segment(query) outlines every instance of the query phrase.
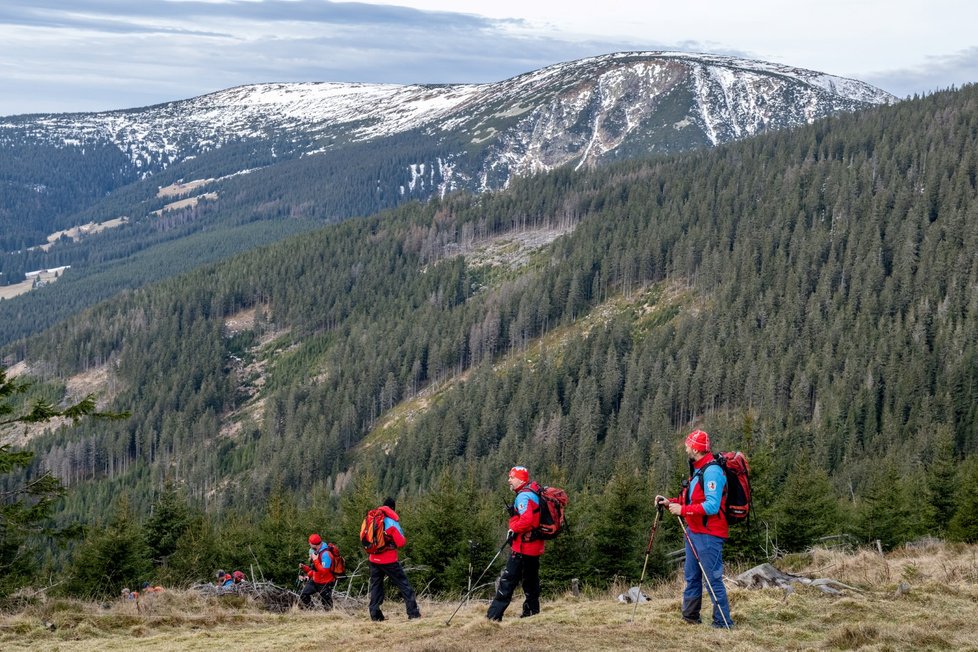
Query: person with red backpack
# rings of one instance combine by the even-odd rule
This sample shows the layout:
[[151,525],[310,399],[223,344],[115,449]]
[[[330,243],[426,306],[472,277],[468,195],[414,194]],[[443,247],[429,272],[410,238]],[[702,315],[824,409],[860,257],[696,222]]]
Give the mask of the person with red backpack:
[[[309,555],[309,564],[300,564],[300,568],[305,576],[305,583],[299,597],[300,607],[306,609],[311,608],[312,595],[319,595],[323,608],[330,611],[333,607],[332,594],[335,583],[335,577],[332,570],[332,560],[329,550],[329,546],[317,533],[309,535],[308,541],[310,546]],[[300,579],[304,576],[300,575]]]
[[[385,617],[381,609],[385,596],[384,577],[389,577],[398,588],[404,600],[408,619],[420,618],[421,614],[416,599],[416,594],[398,560],[397,549],[405,546],[406,540],[395,509],[396,504],[393,498],[387,497],[381,507],[369,512],[361,530],[361,540],[368,555],[370,571],[369,584],[369,613],[372,621],[383,621]],[[377,512],[382,513],[383,521],[374,531],[370,522],[373,515],[379,521],[380,516]],[[370,540],[365,541],[365,531],[371,530]]]
[[723,580],[722,548],[728,534],[728,522],[724,512],[727,478],[724,470],[711,452],[709,436],[704,430],[694,430],[685,439],[685,449],[690,461],[690,476],[678,498],[666,498],[660,495],[655,498],[656,504],[665,507],[683,523],[686,545],[684,573],[686,583],[682,603],[682,617],[686,623],[699,624],[702,599],[704,574],[711,599],[714,604],[712,626],[720,628],[733,628],[729,604]]
[[516,495],[512,506],[507,509],[510,513],[508,539],[511,545],[511,554],[499,581],[496,594],[487,612],[487,618],[492,621],[500,621],[511,600],[517,584],[522,583],[524,600],[521,618],[536,615],[540,610],[539,598],[540,594],[539,563],[544,550],[544,541],[537,532],[540,525],[541,507],[540,486],[535,482],[530,482],[528,470],[522,466],[515,466],[509,471],[508,484]]

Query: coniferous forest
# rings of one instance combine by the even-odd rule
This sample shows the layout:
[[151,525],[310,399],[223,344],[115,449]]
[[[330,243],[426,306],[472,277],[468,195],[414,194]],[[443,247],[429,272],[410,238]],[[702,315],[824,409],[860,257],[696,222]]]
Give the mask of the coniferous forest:
[[[5,476],[8,485],[50,470],[67,488],[52,517],[59,526],[91,525],[87,535],[49,539],[32,533],[1,551],[9,565],[29,546],[48,561],[70,557],[68,591],[97,594],[133,577],[161,577],[178,583],[206,577],[212,566],[260,565],[265,575],[287,581],[304,547],[304,531],[318,529],[353,553],[362,512],[388,495],[397,496],[410,547],[433,591],[463,590],[469,563],[488,562],[505,531],[506,470],[518,463],[571,493],[570,531],[551,548],[542,572],[552,588],[575,576],[596,584],[639,574],[654,493],[675,493],[685,469],[681,438],[694,424],[710,432],[717,450],[742,449],[753,463],[755,525],[735,532],[732,553],[751,559],[801,549],[833,534],[890,547],[926,535],[978,541],[972,480],[978,475],[978,89],[970,86],[717,148],[576,172],[565,170],[514,182],[507,190],[485,196],[452,195],[329,226],[112,299],[4,350],[7,366],[23,360],[43,379],[36,390],[58,393],[75,374],[98,372],[110,377],[100,392],[113,410],[131,413],[123,422],[91,421],[31,438],[32,464]],[[503,251],[535,232],[562,233],[549,244],[493,263],[472,253],[493,243]],[[92,575],[109,550],[121,569]],[[228,536],[241,543],[231,553],[217,543]]]

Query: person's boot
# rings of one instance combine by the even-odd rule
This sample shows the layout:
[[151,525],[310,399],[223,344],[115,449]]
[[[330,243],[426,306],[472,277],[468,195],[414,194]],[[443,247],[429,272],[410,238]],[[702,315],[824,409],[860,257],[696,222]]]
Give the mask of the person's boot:
[[702,602],[702,597],[683,601],[682,610],[682,616],[685,623],[692,624],[701,624],[700,614]]

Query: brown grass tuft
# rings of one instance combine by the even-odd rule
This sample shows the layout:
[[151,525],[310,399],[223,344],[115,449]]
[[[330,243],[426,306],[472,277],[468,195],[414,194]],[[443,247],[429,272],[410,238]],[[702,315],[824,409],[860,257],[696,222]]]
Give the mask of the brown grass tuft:
[[[407,621],[401,601],[385,603],[386,622],[370,623],[363,604],[338,602],[339,609],[329,613],[295,610],[280,615],[263,612],[252,600],[230,600],[174,590],[144,601],[137,612],[134,604],[115,601],[106,605],[38,596],[11,613],[0,615],[0,649],[7,650],[174,650],[358,650],[387,647],[410,651],[445,650],[694,650],[721,649],[727,651],[836,649],[901,650],[978,649],[978,635],[972,627],[978,601],[974,546],[940,546],[932,549],[894,552],[884,557],[870,550],[851,554],[817,551],[795,571],[814,577],[829,577],[861,588],[843,597],[832,597],[810,587],[797,587],[794,592],[729,588],[736,629],[730,632],[683,624],[679,616],[681,579],[647,581],[643,588],[651,601],[637,606],[616,602],[625,585],[579,597],[565,595],[544,601],[541,614],[531,619],[518,619],[521,598],[518,594],[501,624],[485,621],[486,600],[474,600],[461,608],[449,627],[446,622],[458,603],[421,600],[422,620]],[[911,588],[897,595],[894,588],[903,581]],[[704,621],[710,616],[709,598],[704,598]]]

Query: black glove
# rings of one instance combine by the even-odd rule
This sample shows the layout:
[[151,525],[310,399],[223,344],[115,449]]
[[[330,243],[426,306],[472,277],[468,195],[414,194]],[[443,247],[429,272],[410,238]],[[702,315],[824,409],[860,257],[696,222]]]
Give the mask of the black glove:
[[508,515],[511,517],[517,516],[518,514],[514,504],[508,502],[504,505]]
[[516,533],[512,530],[508,530],[508,532],[506,542],[508,544],[512,544],[514,541],[516,537]]

